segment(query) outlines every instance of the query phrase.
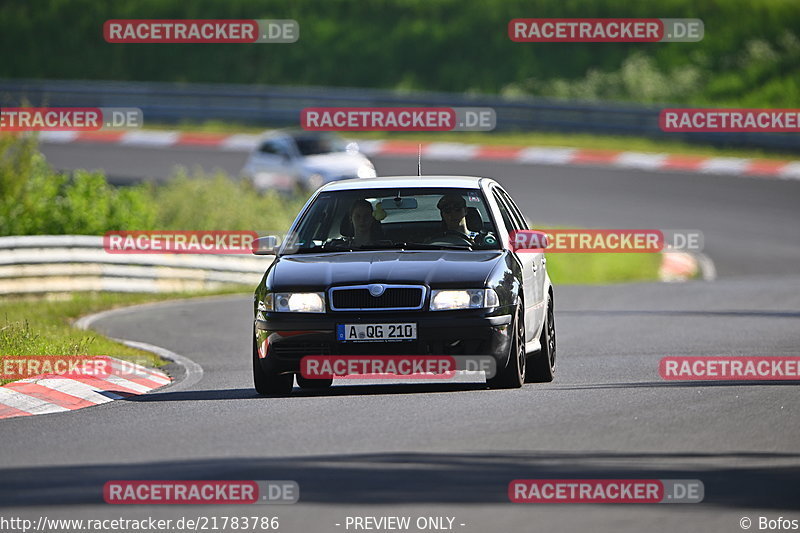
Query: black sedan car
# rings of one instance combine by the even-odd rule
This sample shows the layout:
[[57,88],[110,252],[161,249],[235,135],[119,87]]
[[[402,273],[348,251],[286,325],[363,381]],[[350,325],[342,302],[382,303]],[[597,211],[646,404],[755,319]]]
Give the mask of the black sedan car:
[[422,355],[451,357],[492,356],[497,370],[486,381],[491,388],[518,388],[526,382],[551,382],[555,369],[556,343],[553,313],[554,295],[542,250],[515,250],[511,237],[520,230],[528,230],[526,220],[509,195],[492,179],[476,177],[425,176],[421,177],[387,177],[339,181],[319,188],[303,207],[282,244],[273,247],[272,238],[261,238],[255,253],[276,255],[255,291],[252,359],[255,388],[261,395],[289,394],[296,376],[300,388],[323,388],[331,385],[332,379],[312,379],[299,372],[303,357]]

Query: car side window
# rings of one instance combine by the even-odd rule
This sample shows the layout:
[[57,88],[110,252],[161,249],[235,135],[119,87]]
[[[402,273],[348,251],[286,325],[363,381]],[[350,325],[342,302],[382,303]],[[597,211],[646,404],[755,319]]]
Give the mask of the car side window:
[[262,144],[259,150],[261,153],[275,155],[279,154],[278,148],[272,141],[267,141]]
[[504,200],[507,206],[517,225],[517,229],[525,230],[529,229],[528,225],[524,216],[516,205],[513,200],[505,191],[501,189],[497,189],[497,191]]
[[505,225],[508,232],[510,233],[516,229],[515,224],[511,215],[508,209],[499,194],[497,190],[493,190],[493,195],[496,202],[500,211]]
[[263,154],[271,155],[281,157],[288,155],[288,152],[285,147],[274,141],[266,141],[260,147],[259,151]]

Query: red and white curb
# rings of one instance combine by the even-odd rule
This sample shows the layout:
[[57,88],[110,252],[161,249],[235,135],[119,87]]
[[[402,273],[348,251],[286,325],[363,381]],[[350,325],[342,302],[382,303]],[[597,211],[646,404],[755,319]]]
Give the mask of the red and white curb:
[[12,382],[0,387],[0,419],[70,411],[98,405],[131,396],[143,394],[171,383],[171,378],[162,372],[129,362],[109,357],[113,371],[120,374],[103,376],[85,375],[65,377],[49,374]]
[[660,281],[669,282],[677,282],[686,281],[698,277],[707,281],[713,281],[716,277],[716,270],[713,262],[709,257],[704,254],[696,252],[666,252],[662,254],[661,264],[658,273]]
[[[445,142],[421,143],[412,141],[358,140],[363,153],[372,156],[401,156],[416,157],[421,144],[423,158],[435,160],[469,161],[476,160],[515,162],[525,164],[571,165],[598,166],[656,171],[680,171],[697,173],[781,179],[800,179],[800,161],[699,156],[680,154],[668,154],[560,147],[523,147],[492,145],[480,145]],[[186,133],[170,131],[138,130],[134,131],[64,132],[40,132],[39,137],[44,143],[100,143],[136,147],[162,148],[177,147],[196,147],[238,152],[249,152],[257,147],[261,136],[253,134]]]

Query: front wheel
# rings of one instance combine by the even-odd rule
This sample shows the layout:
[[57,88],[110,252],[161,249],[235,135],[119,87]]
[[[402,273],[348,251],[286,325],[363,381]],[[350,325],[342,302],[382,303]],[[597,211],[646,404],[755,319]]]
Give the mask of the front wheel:
[[301,389],[308,390],[319,390],[328,388],[332,386],[333,378],[324,379],[308,378],[303,377],[299,372],[296,376],[298,385]]
[[512,326],[512,332],[507,365],[502,369],[498,369],[496,376],[486,381],[491,388],[500,389],[520,388],[525,381],[526,369],[525,336],[525,329],[524,320],[521,303],[517,310]]
[[548,298],[547,311],[544,325],[540,337],[541,350],[537,354],[533,355],[529,362],[525,380],[527,382],[549,382],[553,381],[555,373],[556,355],[556,337],[553,304],[552,298]]
[[253,337],[253,355],[253,371],[254,385],[257,392],[261,395],[288,395],[292,391],[294,379],[294,375],[290,373],[288,374],[278,374],[265,371],[258,356],[258,350],[254,334]]

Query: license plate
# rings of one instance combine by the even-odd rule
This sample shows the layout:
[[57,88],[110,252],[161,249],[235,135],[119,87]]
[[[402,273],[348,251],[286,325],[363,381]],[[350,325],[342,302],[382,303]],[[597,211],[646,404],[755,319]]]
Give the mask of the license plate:
[[379,324],[339,324],[337,327],[337,337],[339,341],[346,342],[368,342],[381,341],[385,342],[400,341],[408,341],[417,339],[417,327],[416,323],[383,323]]

